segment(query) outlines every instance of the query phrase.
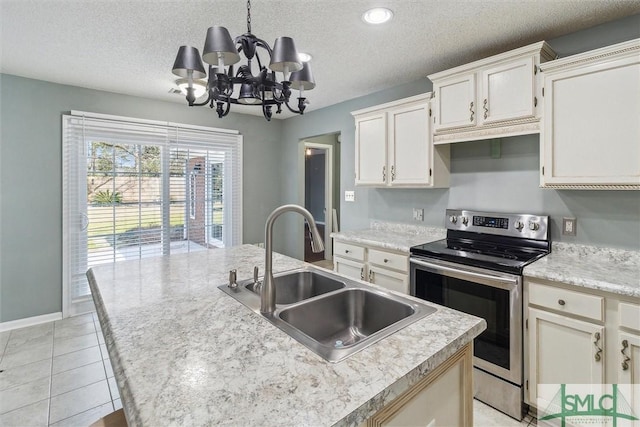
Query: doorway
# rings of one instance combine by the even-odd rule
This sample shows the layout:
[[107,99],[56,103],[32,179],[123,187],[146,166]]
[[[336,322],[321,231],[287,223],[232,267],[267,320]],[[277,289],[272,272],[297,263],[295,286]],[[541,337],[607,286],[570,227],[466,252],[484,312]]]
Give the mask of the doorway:
[[304,262],[317,263],[328,268],[332,268],[332,247],[330,233],[338,230],[339,196],[339,134],[329,134],[303,140],[304,173],[303,198],[305,208],[310,211],[314,219],[325,244],[325,251],[318,253],[314,253],[311,247],[310,231],[306,222],[304,226]]

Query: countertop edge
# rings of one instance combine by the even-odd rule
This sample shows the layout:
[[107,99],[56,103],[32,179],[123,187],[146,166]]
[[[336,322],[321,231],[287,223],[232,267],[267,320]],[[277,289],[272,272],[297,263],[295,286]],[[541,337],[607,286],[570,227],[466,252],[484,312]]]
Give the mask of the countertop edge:
[[111,326],[108,315],[92,269],[90,268],[86,274],[90,287],[96,311],[105,340],[105,346],[107,349],[114,373],[114,377],[116,381],[123,404],[123,410],[129,427],[142,426],[142,421],[139,416],[138,412],[132,412],[126,408],[131,406],[135,407],[137,405],[124,405],[124,401],[135,402],[133,394],[130,390],[128,382],[126,380],[127,377],[120,359],[119,351],[113,337]]

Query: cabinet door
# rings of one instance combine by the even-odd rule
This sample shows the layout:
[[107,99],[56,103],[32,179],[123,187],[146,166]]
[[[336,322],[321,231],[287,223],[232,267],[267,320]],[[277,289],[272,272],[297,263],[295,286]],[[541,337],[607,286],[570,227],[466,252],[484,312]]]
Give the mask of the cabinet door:
[[477,113],[476,96],[476,83],[475,74],[471,74],[446,80],[441,82],[434,83],[435,103],[435,112],[434,129],[437,131],[448,129],[475,126]]
[[431,181],[431,149],[429,125],[429,103],[424,103],[394,109],[388,112],[389,128],[389,145],[390,151],[389,156],[391,185],[429,185]]
[[534,117],[535,113],[534,100],[534,64],[533,57],[527,57],[485,70],[481,73],[481,100],[477,110],[482,123],[490,123],[502,121]]
[[366,271],[365,264],[358,262],[339,257],[334,257],[334,271],[345,275],[351,278],[359,280],[365,280],[366,276]]
[[[625,399],[631,407],[632,411],[638,416],[640,413],[640,335],[623,332],[619,332],[616,346],[618,349],[619,362],[617,365],[618,378],[617,379],[618,386]],[[619,420],[619,425],[640,427],[640,421],[630,422],[621,425]]]
[[545,121],[542,142],[544,156],[542,178],[542,185],[640,185],[640,94],[640,55],[545,75]]
[[356,128],[355,142],[356,152],[355,160],[356,174],[355,185],[385,185],[387,181],[387,136],[386,115],[383,111],[382,113],[365,116],[356,118],[355,122]]
[[[536,405],[539,397],[547,402],[551,402],[553,397],[542,392],[538,394],[537,386],[544,384],[604,384],[604,345],[605,339],[603,326],[540,310],[529,308],[529,397],[530,403]],[[554,389],[553,394],[558,390]]]
[[436,427],[443,426],[473,426],[472,365],[472,346],[468,344],[409,389],[383,408],[364,423],[360,427],[412,426]]
[[368,276],[369,282],[393,291],[399,292],[405,294],[409,294],[409,279],[408,275],[394,272],[386,269],[373,266],[369,266],[368,271]]

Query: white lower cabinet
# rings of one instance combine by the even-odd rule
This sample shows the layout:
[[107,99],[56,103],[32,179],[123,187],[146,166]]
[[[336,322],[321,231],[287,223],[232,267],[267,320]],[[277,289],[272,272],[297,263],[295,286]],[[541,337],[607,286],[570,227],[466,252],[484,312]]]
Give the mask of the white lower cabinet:
[[368,280],[369,282],[400,293],[409,294],[409,279],[407,274],[396,272],[383,268],[377,267],[371,264],[368,268]]
[[[634,412],[640,413],[640,301],[636,298],[587,289],[562,283],[525,278],[525,325],[525,351],[526,357],[525,366],[528,403],[535,407],[544,402],[550,402],[554,396],[546,394],[557,392],[558,388],[539,386],[546,384],[591,384],[593,392],[600,391],[604,384],[617,384],[622,395]],[[640,427],[640,421],[619,420],[618,425]]]
[[393,252],[349,243],[334,239],[334,271],[344,274],[349,277],[366,281],[388,289],[409,295],[409,257],[408,253]]
[[361,427],[402,426],[421,426],[425,427],[448,426],[456,426],[460,427],[473,425],[472,366],[472,345],[468,344],[409,389],[379,411],[361,425]]
[[537,384],[604,384],[603,347],[605,339],[603,326],[532,308],[529,308],[529,339],[530,347],[529,394],[530,402],[536,403],[539,397],[548,402],[552,401],[553,395],[538,394]]
[[336,256],[334,256],[334,271],[354,279],[365,280],[365,267],[364,263]]

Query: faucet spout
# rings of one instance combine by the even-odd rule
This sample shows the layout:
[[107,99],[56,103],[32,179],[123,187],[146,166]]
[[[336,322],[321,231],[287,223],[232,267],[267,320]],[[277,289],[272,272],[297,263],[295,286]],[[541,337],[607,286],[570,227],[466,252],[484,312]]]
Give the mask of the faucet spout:
[[265,264],[264,279],[261,291],[261,313],[267,315],[272,315],[275,310],[276,293],[273,276],[272,265],[273,224],[280,215],[286,212],[295,212],[301,214],[306,220],[309,225],[312,241],[312,248],[313,252],[320,252],[324,250],[324,244],[316,225],[314,218],[308,210],[298,205],[292,204],[277,207],[268,217],[265,226]]

